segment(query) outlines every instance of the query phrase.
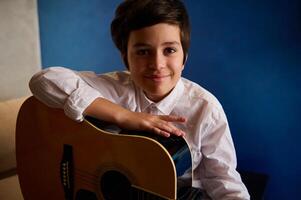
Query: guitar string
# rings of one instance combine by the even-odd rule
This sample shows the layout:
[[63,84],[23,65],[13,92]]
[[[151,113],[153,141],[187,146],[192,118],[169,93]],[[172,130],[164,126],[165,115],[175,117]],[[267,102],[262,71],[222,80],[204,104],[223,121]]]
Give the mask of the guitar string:
[[82,173],[83,174],[91,177],[98,178],[98,176],[90,172],[88,172],[78,168],[75,168],[75,169],[78,173]]
[[75,174],[75,177],[78,178],[79,178],[84,181],[88,183],[95,184],[99,181],[91,179],[88,177],[84,176],[80,174]]
[[98,176],[80,169],[75,168],[75,177],[80,178],[80,180],[81,180],[86,183],[93,185],[93,186],[98,184]]

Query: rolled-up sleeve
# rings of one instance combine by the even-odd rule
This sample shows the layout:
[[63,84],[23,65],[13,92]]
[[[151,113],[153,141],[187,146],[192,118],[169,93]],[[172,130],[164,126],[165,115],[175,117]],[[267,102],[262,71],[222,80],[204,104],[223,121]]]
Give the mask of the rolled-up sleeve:
[[83,121],[83,112],[97,97],[101,97],[100,93],[89,85],[78,75],[73,71],[69,69],[61,67],[52,67],[43,70],[34,75],[29,82],[29,86],[34,96],[41,101],[47,105],[51,107],[59,108],[64,109],[65,114],[72,119],[78,121]]

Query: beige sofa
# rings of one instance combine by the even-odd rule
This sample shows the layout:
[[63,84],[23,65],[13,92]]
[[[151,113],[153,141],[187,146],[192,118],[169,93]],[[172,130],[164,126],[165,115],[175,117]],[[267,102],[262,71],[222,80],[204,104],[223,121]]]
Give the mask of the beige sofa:
[[17,116],[20,107],[24,101],[28,97],[19,98],[3,101],[0,102],[0,162],[0,200],[21,200],[23,199],[18,180],[18,177],[16,173],[16,167],[15,144],[15,128]]

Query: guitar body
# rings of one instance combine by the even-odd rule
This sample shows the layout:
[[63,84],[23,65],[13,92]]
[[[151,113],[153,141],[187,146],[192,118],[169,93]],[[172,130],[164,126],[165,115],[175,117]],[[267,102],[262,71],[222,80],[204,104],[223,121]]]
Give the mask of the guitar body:
[[[21,189],[25,200],[30,200],[91,199],[110,199],[109,197],[115,191],[114,187],[120,183],[129,181],[132,187],[140,189],[163,199],[176,199],[177,187],[177,175],[175,166],[172,158],[166,149],[158,142],[153,139],[147,137],[122,134],[113,134],[102,130],[85,120],[80,123],[74,121],[65,116],[61,109],[50,108],[40,102],[32,96],[23,103],[18,116],[16,132],[16,144],[17,168]],[[105,174],[108,180],[115,180],[111,185],[103,185]],[[124,176],[115,179],[111,177],[118,172]],[[78,197],[84,193],[91,197]],[[104,188],[109,190],[106,198]],[[128,199],[144,199],[139,197],[132,198]]]

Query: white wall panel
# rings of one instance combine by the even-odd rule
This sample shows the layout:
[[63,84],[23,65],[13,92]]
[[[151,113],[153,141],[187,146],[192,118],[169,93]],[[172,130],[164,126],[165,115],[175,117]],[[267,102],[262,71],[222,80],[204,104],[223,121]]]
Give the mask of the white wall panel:
[[0,100],[4,100],[31,94],[30,93],[28,87],[28,82],[33,73],[39,70],[41,65],[40,52],[40,47],[38,23],[37,4],[36,0],[0,0]]

